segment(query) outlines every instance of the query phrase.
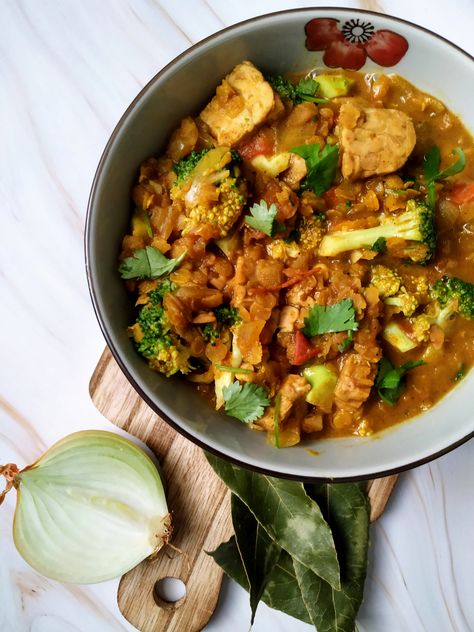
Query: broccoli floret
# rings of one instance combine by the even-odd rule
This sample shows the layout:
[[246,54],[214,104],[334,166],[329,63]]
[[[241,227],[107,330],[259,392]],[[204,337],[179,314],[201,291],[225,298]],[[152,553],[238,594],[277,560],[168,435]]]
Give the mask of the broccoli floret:
[[[211,149],[203,149],[198,151],[193,150],[192,152],[173,166],[173,170],[177,176],[177,183],[178,185],[185,181],[191,174],[203,156],[208,153]],[[241,158],[239,152],[234,149],[230,150],[231,157],[230,164],[235,167],[241,163]]]
[[409,200],[405,211],[400,214],[383,217],[379,225],[371,228],[348,231],[338,231],[326,234],[321,243],[319,251],[320,256],[334,256],[347,251],[364,248],[371,248],[378,239],[400,238],[409,242],[405,247],[400,249],[400,256],[419,263],[425,263],[429,261],[434,253],[436,245],[434,226],[434,213],[427,204],[414,200]]
[[231,329],[240,323],[242,319],[237,308],[233,307],[221,306],[213,310],[216,317],[217,322],[213,323],[209,323],[203,326],[201,332],[203,337],[206,342],[210,342],[213,346],[221,338],[225,327]]
[[445,275],[438,281],[434,285],[431,289],[431,297],[436,300],[440,307],[444,308],[448,307],[451,311],[455,310],[468,319],[474,319],[474,284],[463,280],[456,277],[452,277]]
[[173,169],[177,176],[177,183],[179,184],[185,181],[189,176],[203,156],[210,150],[208,149],[203,149],[199,151],[193,151],[173,166]]
[[394,311],[402,312],[405,316],[411,316],[415,311],[419,304],[417,298],[402,285],[402,279],[396,271],[381,265],[373,265],[371,272],[371,282],[379,291],[380,297],[384,299],[385,304],[396,308]]
[[148,297],[149,301],[152,305],[161,305],[164,297],[168,292],[174,292],[177,288],[176,284],[172,282],[169,278],[165,278],[158,286],[158,287],[148,293]]
[[[183,204],[187,215],[184,220],[182,234],[186,234],[199,227],[203,224],[210,224],[219,228],[219,238],[225,237],[242,212],[245,202],[245,190],[240,184],[236,175],[237,170],[233,163],[232,153],[228,147],[218,147],[202,152],[192,152],[189,157],[183,160],[189,160],[190,170],[183,168],[183,178],[179,176],[177,181],[171,189],[171,198],[176,202]],[[191,158],[194,153],[195,157]]]
[[421,314],[417,316],[408,320],[411,326],[411,335],[413,339],[420,343],[428,341],[429,337],[430,328],[433,323],[432,319],[428,315],[424,314]]
[[[407,331],[398,323],[390,323],[384,328],[383,337],[403,353],[429,340],[430,327],[435,324],[447,333],[456,315],[461,315],[469,319],[474,319],[474,284],[465,281],[455,277],[445,276],[434,284],[430,291],[430,295],[433,300],[426,308],[424,312],[407,320]],[[404,309],[400,309],[407,316],[411,316],[414,310],[410,314],[411,304],[408,298]],[[387,305],[396,299],[401,294],[385,299]],[[419,284],[420,291],[425,292],[424,283]],[[408,297],[416,301],[416,297],[406,292]]]
[[384,300],[385,304],[396,308],[396,311],[403,313],[406,316],[412,316],[419,304],[416,296],[407,291],[405,287],[401,285],[399,292],[392,296],[390,296]]
[[221,328],[216,326],[217,325],[213,323],[209,323],[204,325],[202,329],[202,335],[205,341],[211,343],[211,345],[215,345],[221,334]]
[[297,93],[295,85],[281,75],[271,75],[266,77],[266,80],[272,87],[282,98],[296,103],[300,102]]
[[176,286],[167,278],[155,289],[148,294],[149,302],[141,308],[135,324],[129,328],[129,332],[134,339],[138,352],[147,359],[151,368],[164,374],[168,377],[178,372],[185,374],[191,370],[189,363],[190,349],[184,346],[169,324],[162,304],[164,295],[168,292],[174,290]]
[[299,224],[297,229],[299,234],[297,242],[301,249],[308,250],[313,250],[317,249],[322,240],[326,230],[326,216],[322,213],[315,213],[308,217],[303,217]]
[[210,205],[199,204],[190,210],[184,222],[183,235],[191,232],[194,228],[206,223],[214,225],[219,228],[221,238],[226,236],[242,212],[245,201],[245,198],[237,187],[237,182],[235,178],[227,177],[223,182],[216,187],[216,192],[217,202]]
[[272,75],[266,77],[266,80],[272,87],[282,98],[290,101],[295,104],[303,103],[303,101],[320,102],[325,102],[326,99],[317,98],[315,96],[319,89],[319,84],[314,78],[303,78],[295,85],[280,75]]
[[419,303],[425,303],[429,301],[429,296],[430,288],[426,276],[409,274],[404,274],[403,277],[404,284],[408,291],[415,296]]
[[377,288],[381,298],[386,298],[395,295],[400,289],[402,280],[400,276],[396,271],[381,265],[374,265],[371,269],[371,284]]
[[218,322],[219,323],[224,326],[231,327],[238,324],[242,321],[238,308],[234,307],[230,307],[222,306],[224,307],[219,307],[214,310],[214,313]]

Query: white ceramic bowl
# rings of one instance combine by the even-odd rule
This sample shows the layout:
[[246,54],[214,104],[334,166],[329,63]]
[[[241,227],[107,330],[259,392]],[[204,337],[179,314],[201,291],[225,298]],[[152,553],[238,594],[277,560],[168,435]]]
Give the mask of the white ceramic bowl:
[[[130,189],[142,160],[160,152],[172,130],[185,115],[197,112],[208,100],[223,77],[240,61],[249,59],[266,72],[281,73],[306,70],[329,63],[354,67],[363,63],[362,71],[397,72],[421,89],[439,98],[462,119],[468,129],[474,130],[474,110],[472,106],[473,58],[446,40],[422,28],[395,18],[355,9],[316,8],[282,12],[256,18],[223,30],[192,47],[159,72],[130,105],[111,136],[100,162],[94,181],[89,204],[86,232],[86,264],[93,303],[102,329],[113,354],[132,384],[147,402],[177,430],[202,447],[236,463],[269,474],[301,480],[316,479],[351,480],[378,476],[403,470],[434,458],[461,444],[474,434],[474,416],[473,407],[474,371],[429,411],[373,437],[306,441],[295,447],[279,450],[266,445],[264,434],[252,432],[239,422],[214,411],[197,395],[192,386],[179,378],[167,379],[151,371],[135,351],[125,332],[132,315],[131,301],[116,271],[121,239],[127,229],[130,213]],[[324,50],[310,51],[305,45],[305,26],[307,26],[309,45]],[[312,456],[307,448],[318,451],[318,456]]]

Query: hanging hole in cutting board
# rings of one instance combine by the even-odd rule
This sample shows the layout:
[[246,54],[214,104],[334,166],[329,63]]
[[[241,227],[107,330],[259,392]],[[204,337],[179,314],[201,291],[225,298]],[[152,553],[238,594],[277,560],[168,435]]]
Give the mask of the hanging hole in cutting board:
[[165,609],[174,609],[180,606],[184,602],[186,595],[186,584],[181,579],[174,577],[166,577],[157,581],[154,586],[153,595],[155,601],[157,605]]

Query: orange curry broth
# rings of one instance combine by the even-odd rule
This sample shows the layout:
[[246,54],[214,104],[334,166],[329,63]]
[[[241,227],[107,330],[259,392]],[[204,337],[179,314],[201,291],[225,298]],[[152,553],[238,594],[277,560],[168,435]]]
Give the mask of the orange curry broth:
[[[405,79],[396,75],[382,76],[346,71],[334,74],[344,74],[354,80],[356,87],[353,94],[374,101],[374,93],[381,89],[382,95],[379,100],[384,107],[401,109],[411,117],[416,129],[417,140],[415,148],[404,170],[415,175],[422,174],[421,165],[424,153],[433,145],[438,145],[442,156],[448,155],[454,147],[462,147],[466,157],[466,166],[462,173],[450,180],[474,180],[474,140],[457,116],[448,110],[444,104],[434,97],[420,91]],[[394,407],[386,404],[374,394],[366,403],[364,417],[373,431],[377,432],[413,417],[430,408],[453,388],[458,371],[463,367],[467,373],[474,363],[474,321],[458,317],[443,346],[426,364],[407,374],[407,388]],[[458,206],[441,199],[438,205],[437,219],[438,243],[436,255],[427,267],[412,266],[417,273],[431,277],[430,271],[453,275],[474,283],[474,202]],[[383,353],[397,366],[420,357],[420,349],[402,353],[386,342],[382,341]],[[326,436],[347,436],[347,431],[326,427],[322,434]],[[391,259],[390,267],[399,268]],[[377,262],[385,263],[380,257]],[[432,278],[439,278],[437,273]]]

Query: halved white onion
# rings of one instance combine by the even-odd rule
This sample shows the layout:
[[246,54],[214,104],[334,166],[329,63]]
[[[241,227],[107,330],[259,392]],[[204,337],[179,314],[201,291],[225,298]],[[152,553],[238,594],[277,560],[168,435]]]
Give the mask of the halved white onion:
[[153,462],[139,447],[121,436],[106,431],[83,431],[68,436],[51,447],[38,461],[15,476],[14,485],[18,491],[13,530],[15,544],[22,557],[36,570],[44,576],[63,582],[80,583],[96,583],[121,575],[158,550],[169,540],[171,523],[161,479]]

